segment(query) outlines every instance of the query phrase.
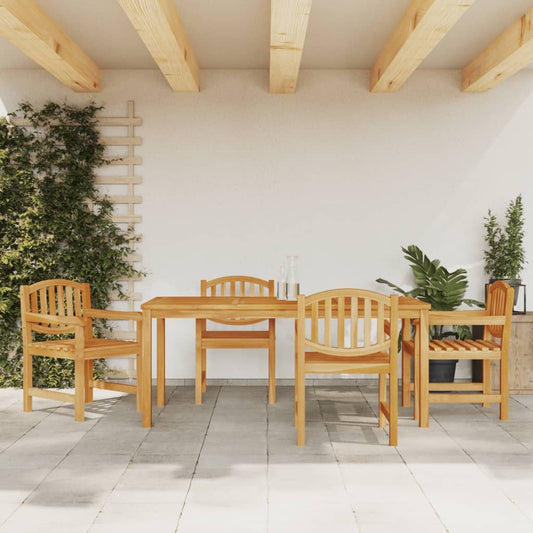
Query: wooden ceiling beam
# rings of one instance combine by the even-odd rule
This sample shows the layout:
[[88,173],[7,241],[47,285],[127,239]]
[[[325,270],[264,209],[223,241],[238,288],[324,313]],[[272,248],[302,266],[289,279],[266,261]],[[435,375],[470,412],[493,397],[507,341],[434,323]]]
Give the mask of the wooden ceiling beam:
[[271,0],[271,30],[270,53],[270,93],[287,94],[294,93],[296,88],[309,16],[311,8],[312,0]]
[[462,90],[468,92],[482,92],[491,89],[517,72],[533,61],[533,9],[525,14],[505,31],[482,52],[462,69]]
[[397,91],[420,64],[424,60],[473,3],[476,0],[412,0],[398,24],[372,66],[370,78],[370,92],[378,92],[391,93]]
[[175,92],[198,92],[200,88],[200,78],[198,65],[175,6],[173,0],[117,0],[151,54],[170,85]]
[[68,87],[77,92],[100,92],[100,69],[62,29],[44,12],[34,0],[0,0],[0,34]]

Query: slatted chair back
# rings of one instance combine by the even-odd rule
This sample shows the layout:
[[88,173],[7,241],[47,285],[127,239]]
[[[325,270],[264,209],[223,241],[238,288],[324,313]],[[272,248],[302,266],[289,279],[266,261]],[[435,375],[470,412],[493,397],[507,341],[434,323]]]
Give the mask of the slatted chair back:
[[[398,298],[395,294],[389,297],[375,292],[358,289],[342,289],[319,292],[308,297],[300,295],[298,302],[298,328],[305,328],[306,334],[304,342],[306,349],[336,356],[354,357],[389,351],[391,347],[396,351],[398,326]],[[349,335],[345,332],[349,323]],[[306,316],[311,318],[306,322]]]
[[[28,286],[21,286],[21,301],[22,319],[24,323],[25,313],[31,313],[49,315],[55,317],[83,317],[84,309],[91,309],[90,292],[90,287],[88,283],[79,283],[62,279],[56,279],[39,282]],[[42,322],[32,323],[31,330],[38,333],[49,334],[65,334],[74,332],[74,326],[66,322]],[[87,319],[86,331],[92,332],[91,319]]]
[[[265,280],[258,278],[247,276],[227,276],[209,280],[201,280],[201,295],[209,297],[275,297],[274,280]],[[229,318],[213,320],[213,322],[230,325],[245,325],[258,323],[264,321],[264,319],[257,320]]]
[[[514,289],[512,288],[506,283],[502,281],[497,281],[491,284],[490,284],[487,290],[486,309],[491,316],[500,316],[511,317],[514,303]],[[485,332],[491,336],[497,338],[503,338],[505,325],[485,325]]]

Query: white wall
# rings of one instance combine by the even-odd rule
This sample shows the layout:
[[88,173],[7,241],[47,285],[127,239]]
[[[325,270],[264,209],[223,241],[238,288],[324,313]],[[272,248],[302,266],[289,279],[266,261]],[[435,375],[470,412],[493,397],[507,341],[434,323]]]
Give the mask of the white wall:
[[[345,286],[384,290],[374,279],[380,276],[408,286],[411,277],[399,247],[414,243],[449,268],[467,267],[470,281],[469,297],[482,298],[485,277],[482,270],[483,219],[489,207],[502,216],[509,201],[522,192],[528,223],[533,220],[531,121],[533,114],[533,71],[524,71],[486,94],[461,94],[459,71],[418,71],[396,95],[369,94],[367,71],[302,71],[296,95],[269,95],[267,71],[203,71],[201,94],[174,94],[158,71],[148,71],[103,71],[103,91],[92,98],[106,106],[106,114],[124,113],[126,100],[134,98],[137,114],[145,120],[138,132],[144,140],[137,153],[143,156],[142,223],[144,266],[149,274],[141,286],[144,300],[160,295],[198,295],[200,279],[238,273],[274,278],[279,264],[289,252],[300,254],[302,292]],[[23,98],[39,104],[49,99],[86,104],[92,96],[71,93],[43,71],[0,71],[0,109],[14,110]],[[194,321],[175,320],[167,328],[167,378],[189,378],[194,376]],[[266,356],[251,352],[208,358],[208,377],[265,377]],[[278,376],[292,377],[293,325],[281,320],[278,327]],[[526,242],[529,261],[533,262],[533,232],[527,231]],[[522,275],[533,294],[533,264]]]

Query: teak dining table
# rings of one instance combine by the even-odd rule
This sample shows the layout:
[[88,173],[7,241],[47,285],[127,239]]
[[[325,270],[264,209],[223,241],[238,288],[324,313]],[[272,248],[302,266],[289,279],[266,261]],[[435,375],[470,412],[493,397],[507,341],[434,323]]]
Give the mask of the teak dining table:
[[[152,320],[157,320],[157,406],[163,406],[165,402],[165,322],[166,318],[213,319],[242,318],[284,318],[296,320],[297,316],[297,301],[277,300],[273,297],[193,297],[170,296],[153,298],[141,305],[143,324],[142,328],[141,397],[142,427],[152,427]],[[427,324],[427,313],[429,305],[413,298],[400,296],[399,301],[399,318],[404,319],[418,319],[422,325]]]

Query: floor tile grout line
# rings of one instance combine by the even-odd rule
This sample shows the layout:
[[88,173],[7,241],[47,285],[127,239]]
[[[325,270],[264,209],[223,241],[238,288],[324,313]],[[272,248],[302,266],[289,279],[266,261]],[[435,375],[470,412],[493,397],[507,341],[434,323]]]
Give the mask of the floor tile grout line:
[[518,396],[519,397],[523,395],[518,395],[514,394],[516,395],[510,395],[510,399],[514,400],[516,403],[520,404],[520,406],[528,410],[533,410],[531,407],[519,400],[516,396]]
[[477,403],[471,405],[473,405],[476,410],[484,416],[487,420],[489,422],[496,425],[498,427],[505,433],[508,435],[527,451],[529,452],[532,450],[511,433],[509,431],[505,426],[504,423],[508,421],[504,420],[499,419],[495,421],[488,415],[490,414],[485,407]]
[[396,447],[398,455],[409,472],[410,475],[416,484],[419,488],[424,497],[433,511],[439,522],[447,533],[450,531],[437,510],[430,499],[406,460],[403,456],[400,450]]
[[[396,450],[398,455],[409,472],[412,478],[416,484],[419,488],[424,497],[433,511],[439,522],[447,533],[450,531],[438,511],[435,507],[421,484],[405,458],[402,454],[397,445]],[[399,403],[401,400],[400,391],[399,393]],[[431,414],[429,418],[433,418]],[[418,429],[426,429],[422,428],[418,427]]]
[[[133,453],[128,463],[125,467],[122,473],[117,481],[113,487],[109,490],[107,495],[95,516],[94,520],[92,521],[87,530],[87,533],[92,529],[112,494],[124,476],[126,472],[137,456],[139,450],[144,442],[148,436],[152,431],[153,425],[145,435],[140,442],[138,447]],[[173,391],[167,399],[166,398],[165,405],[173,397],[176,391],[176,387],[174,387]],[[160,417],[162,410],[154,418],[154,422]],[[118,399],[125,398],[125,396],[123,396]]]
[[[14,515],[39,488],[43,483],[65,460],[71,453],[73,449],[83,438],[83,435],[68,451],[58,463],[50,470],[24,499],[17,506],[0,524],[0,526],[5,525],[10,518]],[[62,404],[52,409],[52,412],[50,412],[38,422],[25,432],[13,443],[1,452],[2,454],[32,430],[36,428],[40,424],[64,405]],[[97,420],[89,430],[85,434],[89,433],[103,418],[103,416]]]
[[[513,507],[517,509],[520,514],[529,522],[533,523],[533,521],[528,514],[524,512],[520,505],[516,504],[507,493],[504,487],[497,486],[498,489],[510,503]],[[461,447],[466,455],[467,455],[472,462],[479,470],[485,477],[487,477],[480,466],[480,465],[470,453],[466,450]],[[490,478],[488,478],[490,482],[494,484]]]
[[221,392],[222,386],[219,386],[217,392],[217,393],[212,409],[211,415],[205,431],[204,439],[203,439],[193,471],[187,489],[178,517],[176,527],[174,531],[177,533],[179,529],[180,524],[187,501],[196,472],[201,455],[203,449],[207,438],[207,436],[216,407]]
[[[398,448],[396,445],[395,449],[398,456],[402,461],[405,465],[407,469],[424,496],[424,497],[428,503],[446,532],[450,532],[446,525],[443,521],[440,515],[426,494],[426,493],[416,477]],[[363,391],[361,391],[362,396],[364,397],[367,404],[374,414],[374,415],[379,417],[379,414],[376,413],[372,406],[368,401]],[[398,394],[398,405],[400,405],[401,399],[401,393],[399,389]]]
[[[357,532],[361,530],[357,512],[351,505],[347,487],[346,483],[339,460],[338,456],[332,443],[330,431],[329,426],[326,421],[325,418],[319,397],[317,395],[315,385],[313,385],[313,391],[317,400],[318,406],[324,426],[325,426],[329,441],[333,454],[339,474],[344,490],[346,500],[348,508],[350,509],[352,513],[353,519],[357,528]],[[354,387],[362,394],[359,386]]]
[[508,500],[512,506],[518,510],[522,516],[525,516],[528,521],[531,522],[529,516],[524,513],[520,506],[516,505],[513,501],[507,494],[503,488],[493,482],[483,471],[479,464],[474,458],[451,433],[448,432],[438,419],[434,418],[435,422],[437,423],[450,439],[451,441],[455,443],[477,468],[479,471],[491,484],[496,485],[498,492],[502,494],[506,500]]
[[[61,407],[62,406],[58,406],[54,408],[52,412],[47,412],[45,416],[22,433],[19,437],[8,446],[2,450],[1,449],[0,454],[2,454],[8,450],[26,435],[31,431],[34,429],[46,419],[52,415],[55,411]],[[47,410],[51,408],[46,408],[46,410]],[[34,412],[33,408],[31,412]]]

